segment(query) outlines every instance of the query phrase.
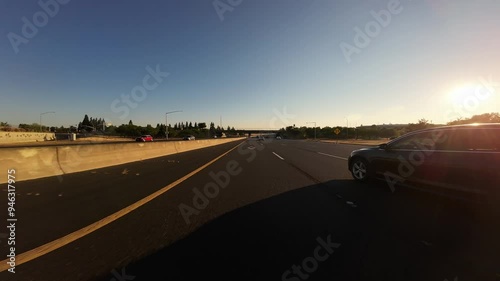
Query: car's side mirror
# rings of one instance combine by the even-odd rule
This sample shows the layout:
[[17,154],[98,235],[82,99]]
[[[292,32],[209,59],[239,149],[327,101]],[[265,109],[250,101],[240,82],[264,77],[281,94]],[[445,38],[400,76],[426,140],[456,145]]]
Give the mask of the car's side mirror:
[[384,144],[380,144],[379,147],[381,149],[388,149],[388,147],[386,143],[382,143]]

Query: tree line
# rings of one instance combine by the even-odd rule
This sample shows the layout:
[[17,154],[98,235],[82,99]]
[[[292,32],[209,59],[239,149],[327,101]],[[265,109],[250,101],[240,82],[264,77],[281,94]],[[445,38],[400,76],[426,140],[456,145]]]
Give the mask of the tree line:
[[[332,127],[328,126],[324,127],[296,127],[295,125],[282,128],[278,131],[278,135],[288,138],[297,139],[312,138],[343,139],[351,138],[362,139],[375,139],[397,137],[412,131],[444,125],[442,124],[433,124],[426,119],[421,118],[415,123],[392,125],[375,125],[352,127],[349,128],[340,126]],[[85,115],[82,121],[74,126],[66,127],[53,127],[43,126],[41,131],[49,131],[59,133],[71,133],[100,134],[113,135],[127,137],[135,137],[141,135],[148,134],[158,138],[165,138],[167,130],[165,124],[161,124],[141,126],[136,125],[130,120],[128,124],[106,126],[106,121],[102,118],[93,118]],[[208,125],[204,122],[178,122],[173,125],[169,124],[168,130],[169,138],[182,137],[188,135],[193,135],[198,138],[207,138],[220,137],[232,135],[237,135],[244,136],[245,130],[237,130],[233,127],[224,128],[217,126],[212,122]],[[459,118],[446,124],[447,125],[455,125],[477,123],[500,123],[500,113],[485,113],[466,118]],[[19,124],[18,128],[14,128],[8,122],[0,122],[0,131],[20,131],[35,132],[40,131],[40,125],[36,123],[28,124]]]
[[[168,137],[170,138],[183,137],[191,134],[197,138],[207,138],[220,137],[240,134],[242,132],[237,130],[233,127],[229,126],[225,129],[219,126],[216,127],[212,121],[207,129],[206,122],[180,122],[173,125],[169,124],[168,129]],[[155,127],[149,124],[145,126],[134,125],[131,119],[128,124],[123,124],[117,127],[112,126],[108,129],[108,133],[128,137],[132,137],[140,135],[151,135],[156,138],[164,138],[167,134],[167,129],[165,124],[157,123]]]
[[[6,122],[0,122],[0,130],[5,131],[46,132],[48,131],[56,133],[76,133],[88,135],[92,134],[111,135],[127,137],[135,137],[146,134],[151,135],[157,138],[165,138],[167,130],[165,124],[157,124],[153,127],[152,125],[141,126],[133,124],[132,119],[126,124],[116,126],[109,124],[109,127],[104,118],[98,118],[90,117],[85,113],[83,120],[72,126],[67,127],[63,126],[57,127],[41,126],[37,123],[27,124],[20,124],[18,128],[14,128]],[[193,135],[198,138],[208,138],[219,137],[242,134],[242,131],[238,131],[233,127],[228,126],[227,128],[216,126],[212,121],[208,127],[206,122],[197,122],[187,121],[185,122],[178,122],[173,125],[169,124],[168,131],[168,136],[174,138],[189,135]]]
[[[430,128],[445,125],[443,124],[433,124],[428,120],[423,118],[414,123],[404,124],[372,125],[368,126],[350,127],[349,128],[340,126],[332,127],[315,127],[317,128],[303,126],[301,127],[289,126],[285,128],[281,128],[278,133],[281,137],[296,139],[314,138],[339,139],[375,139],[397,137],[410,132],[422,129]],[[483,113],[485,114],[475,115],[469,118],[459,118],[453,121],[446,123],[446,125],[456,125],[478,123],[500,123],[500,113]]]

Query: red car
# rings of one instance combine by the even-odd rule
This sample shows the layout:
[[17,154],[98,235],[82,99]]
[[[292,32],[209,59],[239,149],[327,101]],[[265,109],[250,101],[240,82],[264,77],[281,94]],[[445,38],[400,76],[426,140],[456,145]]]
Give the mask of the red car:
[[149,142],[147,141],[153,142],[153,137],[150,135],[143,135],[141,136],[136,138],[136,141],[145,142]]

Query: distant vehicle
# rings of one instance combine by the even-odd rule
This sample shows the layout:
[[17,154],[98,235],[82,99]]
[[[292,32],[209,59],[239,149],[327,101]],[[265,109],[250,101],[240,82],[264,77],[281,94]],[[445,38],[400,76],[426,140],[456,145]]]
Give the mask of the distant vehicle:
[[153,137],[150,135],[143,135],[141,136],[136,138],[136,141],[143,142],[153,142]]
[[491,195],[497,199],[500,194],[500,124],[471,124],[439,127],[412,132],[376,147],[359,149],[352,152],[348,159],[348,168],[355,180],[364,182],[370,179],[382,179],[393,185],[401,183],[408,186],[416,187],[438,192],[483,195]]
[[277,136],[276,139],[281,140],[283,138],[281,136]]
[[189,135],[187,136],[186,136],[182,139],[185,140],[195,140],[195,137],[193,135]]

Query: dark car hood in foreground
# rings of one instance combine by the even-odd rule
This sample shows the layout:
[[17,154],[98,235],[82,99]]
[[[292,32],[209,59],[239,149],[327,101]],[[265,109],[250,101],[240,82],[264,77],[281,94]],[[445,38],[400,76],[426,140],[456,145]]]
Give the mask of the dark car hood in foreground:
[[380,147],[376,146],[377,147],[369,147],[358,149],[355,150],[351,152],[351,156],[352,155],[360,153],[363,153],[365,151],[369,151],[380,150]]

